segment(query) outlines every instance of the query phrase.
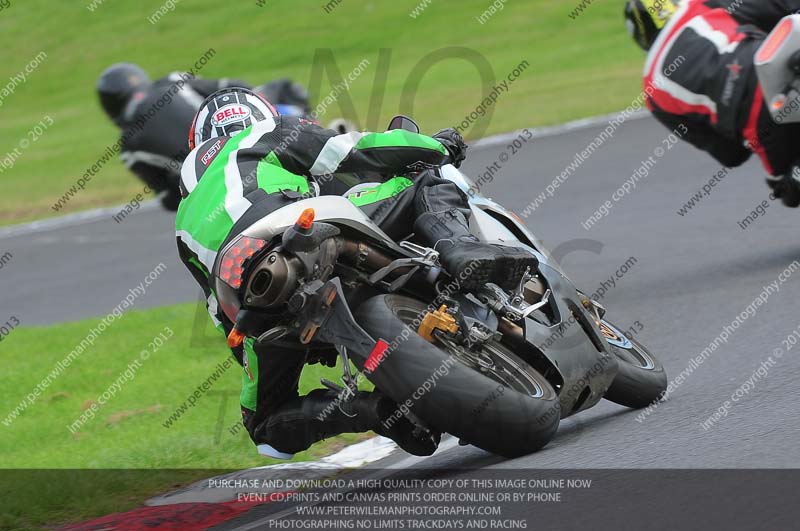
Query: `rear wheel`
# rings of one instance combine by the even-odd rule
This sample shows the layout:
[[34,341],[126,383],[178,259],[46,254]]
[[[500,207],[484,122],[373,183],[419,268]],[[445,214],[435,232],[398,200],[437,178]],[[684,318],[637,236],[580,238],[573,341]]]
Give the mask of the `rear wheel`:
[[545,378],[500,342],[488,341],[471,350],[451,339],[437,339],[435,345],[418,336],[417,329],[427,310],[426,305],[413,299],[396,295],[380,295],[365,302],[356,310],[356,319],[367,332],[390,343],[390,348],[369,378],[383,392],[437,430],[450,433],[487,451],[509,457],[527,454],[544,446],[554,435],[560,419],[560,409],[557,395]]
[[650,352],[644,345],[629,337],[612,324],[604,320],[600,324],[601,331],[609,344],[612,352],[618,360],[619,371],[603,398],[621,405],[632,408],[643,408],[660,399],[667,388],[667,377],[663,366]]

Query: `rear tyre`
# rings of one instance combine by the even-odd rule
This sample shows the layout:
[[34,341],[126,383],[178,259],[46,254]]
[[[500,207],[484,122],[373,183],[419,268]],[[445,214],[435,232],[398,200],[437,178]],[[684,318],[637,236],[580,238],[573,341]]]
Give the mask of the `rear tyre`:
[[556,432],[560,418],[560,407],[556,393],[544,377],[501,343],[489,341],[476,353],[453,342],[437,340],[435,345],[418,336],[417,330],[427,308],[425,304],[411,298],[395,295],[379,295],[366,301],[355,312],[356,321],[373,337],[385,339],[391,345],[373,372],[366,374],[376,387],[436,430],[449,433],[484,450],[507,457],[517,457],[537,450],[547,444]]
[[633,339],[629,338],[610,323],[604,320],[601,324],[601,330],[610,346],[611,352],[617,357],[619,369],[618,373],[604,397],[612,402],[635,409],[643,408],[660,399],[663,395],[667,388],[667,376],[663,366],[650,352],[645,346]]

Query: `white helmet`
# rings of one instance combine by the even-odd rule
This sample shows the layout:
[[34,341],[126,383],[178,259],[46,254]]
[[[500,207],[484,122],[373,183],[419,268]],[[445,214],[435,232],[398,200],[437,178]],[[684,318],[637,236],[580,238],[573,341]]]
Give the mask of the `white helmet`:
[[210,139],[221,136],[232,136],[257,122],[275,118],[278,114],[274,107],[260,95],[248,89],[235,87],[218,90],[207,97],[201,105],[192,123],[189,133],[189,147],[192,149]]

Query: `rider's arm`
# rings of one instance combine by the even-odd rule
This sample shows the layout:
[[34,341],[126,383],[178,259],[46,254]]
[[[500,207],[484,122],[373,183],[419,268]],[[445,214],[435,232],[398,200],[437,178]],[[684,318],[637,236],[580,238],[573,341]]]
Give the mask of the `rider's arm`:
[[284,168],[293,173],[304,175],[322,175],[341,172],[373,172],[389,174],[401,174],[406,172],[416,164],[421,163],[437,166],[448,163],[448,152],[442,144],[434,138],[401,130],[394,130],[383,133],[353,132],[341,135],[332,130],[326,129],[306,121],[284,117],[283,122],[283,138],[286,138],[285,147],[276,153]]
[[714,130],[706,123],[700,120],[693,120],[689,117],[683,116],[676,116],[654,107],[651,110],[654,117],[683,140],[708,153],[721,164],[727,167],[738,167],[748,159],[752,153],[742,144],[723,136]]
[[760,0],[756,1],[742,0],[721,0],[722,7],[727,9],[735,19],[745,24],[752,24],[766,32],[770,32],[781,19],[786,16],[800,11],[800,0]]

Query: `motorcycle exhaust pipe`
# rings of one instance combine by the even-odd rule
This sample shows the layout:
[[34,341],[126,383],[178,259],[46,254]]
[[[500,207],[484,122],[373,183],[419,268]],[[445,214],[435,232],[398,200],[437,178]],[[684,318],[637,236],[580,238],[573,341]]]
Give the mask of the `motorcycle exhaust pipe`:
[[[338,244],[339,256],[351,266],[373,273],[391,264],[396,258],[368,244],[339,238]],[[412,279],[409,285],[415,286],[425,292],[432,286],[435,286],[441,272],[440,268],[430,268],[424,279],[420,278]],[[395,279],[407,273],[416,266],[402,266],[392,271],[385,279]]]
[[[365,243],[344,239],[338,239],[339,251],[339,256],[346,259],[350,265],[359,268],[364,268],[370,271],[376,271],[391,264],[394,259],[373,247]],[[400,268],[397,272],[405,272],[409,268]]]

